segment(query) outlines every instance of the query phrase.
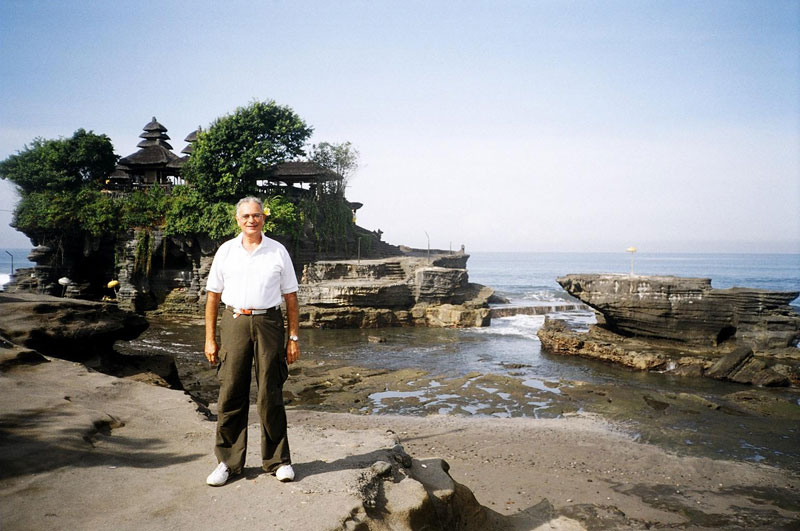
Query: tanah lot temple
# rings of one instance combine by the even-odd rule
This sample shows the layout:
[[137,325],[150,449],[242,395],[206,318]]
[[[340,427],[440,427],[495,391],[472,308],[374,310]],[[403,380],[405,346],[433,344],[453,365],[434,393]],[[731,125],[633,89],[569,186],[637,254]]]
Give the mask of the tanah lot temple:
[[[181,174],[181,169],[193,151],[198,134],[203,130],[199,127],[184,138],[187,144],[181,151],[182,156],[175,154],[165,127],[154,118],[143,127],[143,132],[138,136],[143,139],[137,144],[139,150],[119,159],[114,171],[107,179],[104,188],[107,193],[126,192],[159,187],[168,192],[173,185],[185,184]],[[268,168],[257,182],[261,192],[268,194],[280,187],[282,194],[301,196],[314,195],[320,184],[325,182],[342,180],[342,176],[316,163],[308,161],[289,161]],[[349,203],[354,211],[361,207],[361,203]]]

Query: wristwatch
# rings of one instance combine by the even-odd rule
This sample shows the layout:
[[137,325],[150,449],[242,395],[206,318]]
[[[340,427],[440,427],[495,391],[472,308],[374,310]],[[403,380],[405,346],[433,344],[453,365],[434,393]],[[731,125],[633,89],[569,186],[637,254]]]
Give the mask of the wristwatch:
[[288,338],[291,341],[297,342],[299,339],[300,338],[296,335],[289,335]]

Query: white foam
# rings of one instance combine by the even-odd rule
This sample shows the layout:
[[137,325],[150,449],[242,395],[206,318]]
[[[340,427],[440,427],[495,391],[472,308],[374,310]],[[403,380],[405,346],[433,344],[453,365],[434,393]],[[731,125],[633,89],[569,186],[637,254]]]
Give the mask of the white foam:
[[505,317],[492,319],[491,326],[486,328],[475,329],[476,333],[487,333],[495,335],[501,335],[522,337],[528,339],[538,340],[536,334],[543,324],[545,319],[544,315],[514,315],[516,316]]
[[9,282],[11,278],[10,274],[8,274],[0,273],[0,290],[3,290],[5,285]]

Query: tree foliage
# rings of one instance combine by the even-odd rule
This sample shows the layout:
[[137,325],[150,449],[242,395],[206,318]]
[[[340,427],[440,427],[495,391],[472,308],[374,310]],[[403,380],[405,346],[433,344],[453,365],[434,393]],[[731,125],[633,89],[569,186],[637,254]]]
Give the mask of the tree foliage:
[[270,213],[266,219],[264,228],[268,232],[276,234],[283,234],[289,236],[297,237],[301,234],[304,220],[303,212],[293,203],[282,196],[274,196],[263,202]]
[[309,159],[314,162],[337,173],[346,179],[350,178],[357,170],[359,166],[359,160],[360,152],[348,141],[341,143],[334,143],[322,142],[312,145],[309,155]]
[[182,170],[185,177],[207,201],[229,201],[249,195],[255,195],[258,191],[256,183],[270,166],[304,155],[303,146],[313,130],[290,107],[277,105],[274,101],[260,102],[256,101],[245,107],[236,108],[235,113],[216,119],[207,131],[199,133],[192,155]]
[[310,159],[342,176],[345,180],[322,184],[320,194],[263,196],[255,185],[271,166],[303,155],[303,147],[313,130],[289,108],[269,101],[252,103],[216,120],[208,130],[199,134],[194,151],[181,171],[188,184],[174,187],[168,193],[159,187],[120,194],[101,191],[102,182],[113,170],[117,160],[108,137],[79,129],[69,138],[50,140],[38,138],[19,152],[0,162],[0,178],[8,179],[19,187],[21,199],[15,210],[12,225],[36,241],[106,236],[116,237],[121,231],[137,230],[142,257],[152,244],[152,229],[162,229],[165,235],[191,236],[201,234],[216,240],[228,239],[238,233],[234,201],[248,195],[260,196],[271,213],[265,224],[266,232],[299,241],[305,229],[313,229],[318,250],[337,252],[347,249],[349,235],[353,229],[352,212],[344,197],[345,182],[358,168],[358,151],[348,142],[337,144],[324,142],[311,146]]
[[126,196],[120,207],[120,219],[122,227],[132,228],[158,227],[164,225],[164,219],[168,206],[168,198],[161,187],[154,187],[147,190],[138,190],[131,193]]
[[47,234],[61,234],[75,236],[86,233],[96,236],[116,232],[119,228],[119,207],[117,203],[96,190],[85,188],[79,191],[43,191],[24,194],[16,207],[11,225],[31,237]]
[[341,143],[333,143],[323,142],[312,145],[309,155],[309,160],[314,162],[337,173],[342,177],[342,181],[330,181],[325,184],[325,192],[343,197],[349,180],[357,170],[359,166],[359,160],[360,152],[348,141]]
[[239,230],[235,220],[235,205],[226,202],[208,203],[195,188],[187,186],[177,186],[173,188],[165,215],[165,234],[170,235],[181,235],[206,234],[213,239],[222,239],[232,237]]
[[117,160],[110,139],[105,135],[97,135],[79,128],[72,137],[52,140],[37,138],[29,145],[19,152],[0,162],[0,177],[8,180],[19,186],[22,193],[75,190],[85,185],[97,188],[113,170]]

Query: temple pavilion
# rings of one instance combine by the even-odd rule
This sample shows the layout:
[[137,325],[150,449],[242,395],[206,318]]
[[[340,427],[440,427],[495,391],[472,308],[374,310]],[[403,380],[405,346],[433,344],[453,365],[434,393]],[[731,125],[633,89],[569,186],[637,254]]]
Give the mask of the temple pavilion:
[[143,127],[143,132],[138,136],[143,139],[136,145],[141,149],[120,159],[107,184],[113,189],[124,190],[147,188],[155,186],[160,186],[167,189],[176,184],[181,184],[180,170],[188,157],[180,157],[172,152],[172,145],[168,142],[170,138],[167,134],[167,129],[153,117],[151,121]]
[[[138,136],[142,139],[137,145],[139,150],[120,159],[115,169],[106,182],[106,190],[111,191],[128,191],[159,186],[167,190],[176,184],[183,184],[180,170],[194,150],[194,143],[202,129],[198,128],[185,137],[186,147],[181,151],[183,157],[173,153],[166,128],[154,118],[143,127],[143,132]],[[269,194],[276,191],[293,196],[316,196],[325,184],[335,184],[343,179],[341,175],[314,162],[308,161],[291,161],[278,164],[267,169],[257,182],[260,192]],[[354,211],[360,207],[357,202],[351,205]]]

